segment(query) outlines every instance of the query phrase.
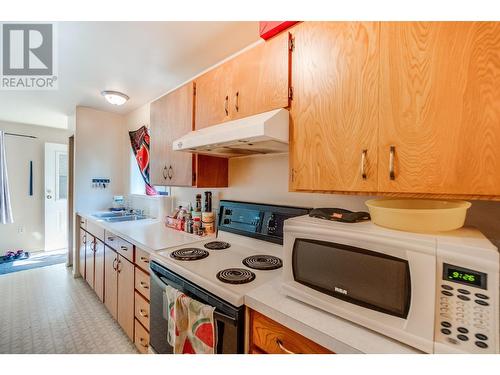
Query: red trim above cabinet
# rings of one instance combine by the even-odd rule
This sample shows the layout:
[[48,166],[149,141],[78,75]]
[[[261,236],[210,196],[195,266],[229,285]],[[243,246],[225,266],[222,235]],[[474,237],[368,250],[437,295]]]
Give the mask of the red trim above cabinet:
[[288,28],[297,23],[299,21],[259,21],[259,33],[261,38],[267,40],[278,34]]

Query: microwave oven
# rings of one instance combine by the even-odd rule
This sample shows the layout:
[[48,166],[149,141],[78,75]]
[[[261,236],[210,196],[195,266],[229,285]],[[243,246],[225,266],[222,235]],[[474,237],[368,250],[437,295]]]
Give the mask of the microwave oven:
[[283,292],[289,296],[375,331],[428,353],[499,353],[499,253],[497,248],[475,228],[467,228],[436,234],[420,234],[386,229],[367,222],[351,224],[302,216],[286,220],[284,226]]

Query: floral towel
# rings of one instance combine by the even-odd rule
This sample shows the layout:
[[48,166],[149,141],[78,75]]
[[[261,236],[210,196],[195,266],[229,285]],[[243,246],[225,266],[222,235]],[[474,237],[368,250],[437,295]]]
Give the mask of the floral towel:
[[172,287],[167,286],[165,292],[166,304],[168,320],[167,340],[174,350],[174,354],[214,354],[215,350],[215,341],[214,307],[203,304],[191,298]]

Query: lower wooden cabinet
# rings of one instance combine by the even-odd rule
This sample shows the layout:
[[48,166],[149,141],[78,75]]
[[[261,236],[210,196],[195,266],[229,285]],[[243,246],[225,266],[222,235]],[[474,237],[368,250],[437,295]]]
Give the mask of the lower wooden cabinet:
[[135,320],[135,329],[134,342],[139,352],[143,354],[147,354],[148,353],[149,345],[149,332],[140,324],[138,320]]
[[112,249],[105,245],[105,257],[104,268],[105,272],[104,283],[104,295],[105,293],[104,303],[106,307],[116,321],[117,315],[117,295],[118,275],[116,270],[117,254]]
[[104,300],[104,264],[105,260],[104,255],[104,243],[94,237],[94,243],[93,247],[94,249],[94,285],[93,287],[96,294],[102,303]]
[[122,256],[118,254],[107,245],[105,248],[105,297],[104,299],[105,305],[110,313],[118,322],[124,331],[130,339],[134,340],[134,265]]
[[85,279],[90,286],[90,287],[94,288],[94,252],[95,238],[91,234],[87,233],[86,240],[87,243],[85,247]]
[[308,339],[271,319],[253,310],[249,309],[249,345],[248,352],[252,354],[333,354],[333,352]]
[[79,263],[79,269],[78,267],[79,273],[84,280],[85,278],[85,273],[86,257],[87,237],[87,233],[84,229],[80,227],[79,232],[78,246],[79,250],[79,257],[78,255]]

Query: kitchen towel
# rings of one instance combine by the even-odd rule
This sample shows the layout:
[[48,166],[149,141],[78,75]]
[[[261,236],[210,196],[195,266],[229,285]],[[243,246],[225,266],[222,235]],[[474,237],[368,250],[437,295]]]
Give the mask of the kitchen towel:
[[13,223],[13,219],[11,203],[7,170],[7,166],[5,146],[5,135],[3,131],[0,131],[0,224],[4,224]]
[[199,302],[191,298],[172,287],[166,286],[165,294],[167,301],[168,326],[167,333],[167,341],[173,348],[174,354],[215,354],[215,334],[214,307]]

